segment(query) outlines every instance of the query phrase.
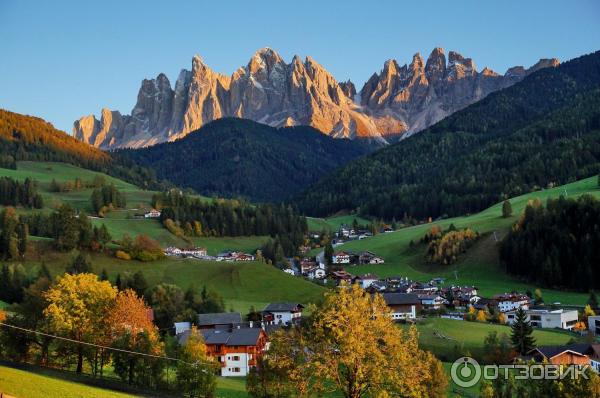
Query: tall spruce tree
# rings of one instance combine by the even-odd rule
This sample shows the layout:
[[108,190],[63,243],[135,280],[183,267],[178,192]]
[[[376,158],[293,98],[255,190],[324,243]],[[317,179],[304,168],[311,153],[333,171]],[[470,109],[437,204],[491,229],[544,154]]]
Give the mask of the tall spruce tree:
[[507,218],[511,216],[512,214],[512,208],[511,204],[509,200],[505,200],[503,203],[502,208],[502,216],[503,218]]
[[527,316],[525,312],[522,308],[519,308],[516,313],[515,317],[515,321],[512,327],[511,341],[516,351],[522,355],[524,355],[535,347],[535,338],[532,337],[533,329],[530,322],[527,320]]

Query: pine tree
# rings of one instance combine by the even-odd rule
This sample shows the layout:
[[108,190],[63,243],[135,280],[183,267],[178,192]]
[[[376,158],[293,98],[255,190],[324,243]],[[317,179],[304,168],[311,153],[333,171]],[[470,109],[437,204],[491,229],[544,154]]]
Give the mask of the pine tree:
[[120,274],[117,274],[115,282],[115,285],[119,291],[123,290],[123,285]]
[[107,269],[102,269],[100,276],[100,280],[103,281],[108,281],[109,279],[108,274],[106,270]]
[[592,291],[594,290],[590,291],[590,295],[587,303],[589,304],[592,309],[596,310],[598,307],[598,302],[597,297],[594,291]]
[[505,200],[503,203],[502,208],[502,216],[503,218],[507,218],[511,216],[512,214],[512,208],[511,204],[509,200]]
[[50,282],[52,279],[52,277],[50,272],[45,262],[42,262],[40,266],[40,268],[38,272],[38,278],[47,278]]
[[535,338],[532,338],[533,328],[528,320],[525,311],[521,308],[519,308],[516,313],[514,324],[512,326],[511,342],[516,351],[522,355],[524,355],[535,347]]
[[65,272],[74,275],[84,273],[92,273],[92,265],[89,257],[85,256],[80,252],[75,258],[67,268]]

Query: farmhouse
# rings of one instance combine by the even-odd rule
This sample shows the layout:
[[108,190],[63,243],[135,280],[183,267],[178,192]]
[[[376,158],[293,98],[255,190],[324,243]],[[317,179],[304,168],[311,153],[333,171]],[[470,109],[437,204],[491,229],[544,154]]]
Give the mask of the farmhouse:
[[338,270],[340,271],[335,271],[331,272],[331,276],[337,283],[339,285],[344,282],[348,284],[352,282],[352,275],[346,271],[342,270]]
[[[260,328],[235,328],[233,329],[209,329],[201,330],[205,343],[208,355],[216,359],[220,366],[220,375],[225,377],[230,376],[246,376],[252,368],[256,367],[257,361],[263,354],[266,349],[268,340],[265,331]],[[177,335],[179,344],[185,344],[191,333],[191,329]]]
[[597,316],[589,316],[588,319],[588,329],[592,334],[597,336],[600,335],[600,316],[596,315]]
[[168,247],[163,250],[164,254],[168,256],[180,256],[181,254],[181,249],[174,247]]
[[332,256],[332,262],[335,264],[349,264],[350,262],[351,255],[348,253],[344,252],[340,252],[335,254]]
[[279,324],[288,325],[295,323],[301,320],[302,315],[303,305],[298,303],[282,302],[278,302],[276,303],[271,303],[266,306],[262,312],[263,320],[265,324],[275,325]]
[[255,257],[253,255],[245,253],[232,251],[226,251],[218,254],[216,258],[217,261],[227,261],[231,262],[236,261],[254,261]]
[[392,319],[395,320],[415,319],[417,311],[420,307],[420,301],[417,295],[413,294],[397,293],[383,293],[382,295],[384,300],[391,311]]
[[369,251],[365,251],[358,254],[358,260],[359,264],[380,264],[384,263],[384,259],[380,257]]
[[369,273],[360,276],[356,276],[353,280],[353,282],[358,284],[360,285],[362,289],[366,289],[370,287],[373,283],[379,281],[379,277],[378,276],[374,274]]
[[430,309],[439,309],[445,306],[449,302],[444,298],[437,294],[418,294],[418,297],[423,308]]
[[314,267],[308,270],[307,269],[306,276],[310,279],[321,279],[325,278],[326,274],[326,272],[323,268],[319,267]]
[[144,214],[144,218],[158,218],[161,216],[161,212],[155,209],[152,209],[152,210]]
[[527,295],[515,293],[507,293],[496,295],[491,298],[496,302],[498,309],[502,312],[507,312],[516,310],[520,308],[527,310],[530,304],[530,299]]
[[[558,328],[570,330],[574,327],[578,320],[578,310],[565,310],[561,309],[557,310],[542,310],[532,309],[530,310],[525,310],[527,316],[527,320],[530,321],[531,325],[535,327],[546,328]],[[507,323],[511,325],[515,322],[516,316],[516,311],[506,312],[507,319]]]

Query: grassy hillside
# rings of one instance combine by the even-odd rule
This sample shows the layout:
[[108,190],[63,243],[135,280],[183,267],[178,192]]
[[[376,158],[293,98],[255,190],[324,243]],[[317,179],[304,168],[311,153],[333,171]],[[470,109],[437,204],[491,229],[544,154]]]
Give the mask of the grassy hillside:
[[364,218],[357,215],[344,215],[342,216],[334,216],[326,218],[321,218],[307,217],[308,226],[310,231],[319,232],[324,229],[330,231],[337,231],[342,224],[352,225],[355,218],[360,225],[367,225],[371,222]]
[[[501,202],[477,214],[443,220],[402,229],[393,233],[381,234],[368,239],[350,242],[342,246],[344,250],[370,250],[385,258],[386,264],[349,267],[349,271],[354,274],[373,272],[380,276],[400,275],[418,280],[427,281],[434,277],[446,277],[448,284],[474,285],[480,288],[480,294],[487,295],[514,290],[525,291],[536,287],[521,282],[509,276],[500,268],[498,258],[498,242],[517,219],[530,199],[538,198],[544,201],[548,198],[555,198],[561,195],[575,196],[588,193],[600,198],[600,190],[597,183],[597,178],[594,177],[551,189],[534,192],[511,199],[513,216],[509,218],[501,218]],[[482,237],[473,247],[454,264],[447,266],[436,266],[425,264],[425,245],[417,245],[411,248],[409,242],[418,242],[433,225],[439,225],[446,229],[451,223],[458,228],[469,227],[481,233]],[[543,290],[546,302],[560,301],[564,304],[584,304],[587,299],[587,294],[548,290]]]
[[[483,354],[483,342],[487,334],[496,331],[498,335],[505,334],[510,336],[511,328],[505,325],[471,322],[438,318],[431,318],[417,322],[417,328],[419,332],[419,343],[422,348],[430,351],[443,361],[453,361],[467,351],[478,360]],[[533,334],[537,345],[560,345],[568,343],[573,338],[580,338],[577,334],[561,330],[541,329],[535,329]],[[454,350],[456,345],[459,351]]]
[[359,140],[334,139],[309,126],[275,128],[249,120],[232,118],[224,118],[212,122],[174,142],[158,144],[147,148],[124,150],[117,152],[140,164],[154,169],[159,177],[166,179],[182,187],[191,187],[197,191],[224,197],[244,197],[254,201],[277,202],[301,191],[329,172],[355,158],[367,153],[372,149],[368,142]]
[[[147,396],[115,391],[108,389],[91,386],[78,382],[77,376],[53,370],[31,367],[26,370],[16,369],[11,367],[0,365],[0,392],[22,398],[36,398],[40,397],[49,398],[119,398]],[[216,398],[236,398],[247,397],[244,378],[229,378],[217,377],[217,387],[215,392]],[[156,393],[157,397],[162,395]]]

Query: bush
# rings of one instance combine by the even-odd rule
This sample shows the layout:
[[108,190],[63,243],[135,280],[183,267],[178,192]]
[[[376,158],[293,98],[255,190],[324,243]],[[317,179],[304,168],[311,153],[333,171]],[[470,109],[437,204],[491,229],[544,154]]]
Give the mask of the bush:
[[115,254],[115,257],[123,260],[131,260],[131,256],[126,252],[121,250],[117,250]]

